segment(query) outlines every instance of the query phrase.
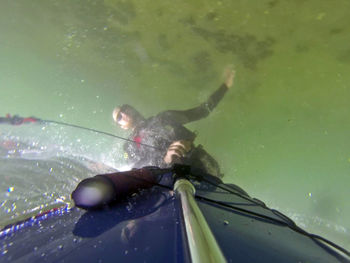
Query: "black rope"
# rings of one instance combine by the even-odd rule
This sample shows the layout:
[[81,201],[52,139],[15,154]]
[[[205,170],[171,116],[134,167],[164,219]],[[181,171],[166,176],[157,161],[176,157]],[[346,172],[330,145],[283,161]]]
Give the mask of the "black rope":
[[231,194],[241,197],[241,198],[251,202],[257,205],[268,209],[268,208],[263,202],[254,200],[254,199],[250,197],[233,190],[218,184],[214,183],[209,180],[205,179],[204,177],[200,177],[200,179],[197,179],[197,175],[193,177],[198,180],[196,181],[200,181],[202,180],[207,183],[213,186],[223,190],[230,193]]
[[238,211],[250,214],[251,215],[261,217],[261,218],[270,220],[274,222],[282,224],[289,227],[291,229],[312,239],[316,239],[324,242],[333,247],[337,249],[349,257],[350,257],[350,252],[344,248],[340,246],[325,238],[315,234],[309,233],[296,225],[294,221],[282,213],[274,209],[268,208],[263,202],[255,200],[251,198],[232,190],[217,184],[211,182],[202,177],[200,179],[216,187],[226,191],[232,194],[240,197],[270,211],[284,221],[279,220],[275,218],[257,213],[238,207],[222,202],[215,200],[210,199],[200,196],[196,195],[197,198],[220,205],[231,208]]
[[105,135],[119,139],[133,143],[147,147],[155,149],[160,150],[160,149],[154,146],[142,143],[139,143],[129,139],[119,136],[109,133],[101,131],[94,129],[81,126],[67,123],[58,121],[48,120],[40,120],[41,122],[52,123],[65,126],[72,127],[89,131]]
[[[255,212],[223,202],[204,197],[196,194],[195,197],[196,198],[219,205],[260,218],[285,226],[296,232],[308,237],[316,241],[321,241],[334,248],[340,251],[349,257],[350,257],[350,252],[344,248],[340,246],[325,238],[315,234],[309,233],[298,226],[296,224],[294,221],[282,213],[274,209],[269,208],[262,202],[257,201],[237,192],[222,186],[218,184],[213,183],[206,179],[202,176],[195,176],[194,174],[193,178],[200,177],[195,180],[200,181],[202,180],[214,186],[224,190],[232,194],[240,197],[268,210],[278,217],[279,219],[270,216]],[[157,183],[152,183],[155,185],[169,190],[173,190],[171,187]],[[165,172],[171,172],[173,169],[161,169]],[[134,178],[142,181],[145,179],[138,178]]]
[[[270,209],[263,203],[250,198],[237,192],[222,186],[218,184],[213,183],[200,176],[199,182],[202,180],[214,186],[224,190],[234,195],[238,196],[255,204],[266,209],[276,215],[279,219],[266,215],[252,211],[223,202],[204,197],[196,194],[195,198],[222,206],[260,218],[285,226],[296,232],[308,237],[316,241],[321,241],[338,250],[350,257],[350,252],[344,248],[340,246],[325,238],[315,234],[309,233],[296,225],[294,221],[282,213],[274,209]],[[174,190],[171,187],[157,183],[152,183],[156,186],[170,190]],[[173,169],[164,169],[165,172],[171,172]],[[134,178],[139,180],[144,181],[144,179],[138,178]]]
[[[266,207],[263,207],[269,210],[279,217],[284,219],[285,220],[281,220],[265,215],[261,214],[242,208],[223,202],[196,195],[195,197],[205,201],[209,202],[229,208],[241,212],[258,217],[264,219],[270,220],[271,221],[288,227],[294,231],[295,231],[312,239],[316,239],[323,242],[336,249],[337,249],[349,257],[350,257],[350,252],[348,251],[344,248],[340,246],[325,238],[318,235],[309,233],[296,225],[295,222],[286,216],[282,214],[276,210],[270,209]],[[278,212],[278,214],[274,213]]]

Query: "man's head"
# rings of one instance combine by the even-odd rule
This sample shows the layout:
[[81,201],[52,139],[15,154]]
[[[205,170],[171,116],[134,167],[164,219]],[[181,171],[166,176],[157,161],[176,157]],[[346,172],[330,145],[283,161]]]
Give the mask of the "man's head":
[[116,107],[113,111],[112,115],[114,120],[121,128],[126,130],[129,129],[133,129],[140,121],[144,120],[144,118],[136,109],[131,106],[127,104],[125,104],[120,107]]

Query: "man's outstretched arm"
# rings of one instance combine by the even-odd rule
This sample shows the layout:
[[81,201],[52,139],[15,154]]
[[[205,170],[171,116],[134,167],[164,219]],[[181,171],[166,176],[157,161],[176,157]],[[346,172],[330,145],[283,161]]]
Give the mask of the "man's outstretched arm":
[[226,75],[225,81],[208,99],[208,100],[197,107],[186,110],[181,111],[173,110],[166,111],[161,113],[160,116],[162,119],[181,124],[185,124],[194,121],[207,117],[211,111],[215,108],[224,96],[228,89],[232,87],[235,75],[235,71],[231,69],[226,69]]

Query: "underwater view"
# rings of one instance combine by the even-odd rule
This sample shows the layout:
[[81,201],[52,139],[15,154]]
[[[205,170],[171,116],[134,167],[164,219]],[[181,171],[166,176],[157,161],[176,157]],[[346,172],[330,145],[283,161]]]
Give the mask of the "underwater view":
[[233,84],[219,103],[206,118],[185,125],[196,134],[195,145],[201,145],[219,164],[224,182],[238,185],[248,193],[288,216],[299,226],[312,233],[322,236],[350,250],[350,123],[349,119],[350,111],[350,0],[298,0],[288,1],[274,0],[166,1],[134,0],[47,0],[27,1],[0,0],[0,121],[10,116],[35,117],[49,122],[17,124],[0,123],[0,227],[34,212],[56,204],[72,204],[70,194],[82,179],[110,171],[127,169],[123,148],[124,140],[130,133],[114,124],[112,113],[115,107],[129,103],[147,118],[167,110],[186,110],[202,104],[225,80],[225,68],[233,68],[235,72]]

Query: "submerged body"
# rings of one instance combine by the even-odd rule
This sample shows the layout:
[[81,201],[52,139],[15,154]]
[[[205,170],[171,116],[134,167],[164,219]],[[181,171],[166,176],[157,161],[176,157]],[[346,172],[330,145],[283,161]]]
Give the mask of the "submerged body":
[[[206,152],[201,145],[194,147],[194,142],[196,134],[185,127],[185,124],[207,117],[220,101],[227,91],[227,87],[224,83],[212,94],[206,102],[197,107],[188,110],[180,111],[171,110],[162,112],[155,116],[140,121],[133,130],[129,138],[132,142],[128,142],[124,145],[125,155],[129,162],[133,164],[133,167],[139,168],[145,166],[169,167],[170,164],[165,162],[164,158],[171,144],[176,141],[185,141],[190,143],[190,149],[185,155],[175,160],[184,164],[188,164],[195,168],[199,169],[216,176],[222,177],[219,166],[215,159]],[[145,146],[150,145],[154,147]]]
[[218,104],[224,96],[227,91],[233,84],[235,74],[234,70],[227,68],[225,73],[226,77],[225,82],[209,97],[207,101],[196,107],[186,110],[172,110],[164,111],[154,116],[147,119],[143,117],[141,113],[131,106],[126,104],[114,109],[113,114],[114,121],[122,128],[131,131],[128,142],[124,145],[125,157],[133,168],[140,168],[144,166],[155,166],[163,168],[168,167],[175,163],[191,165],[193,169],[219,177],[222,177],[218,163],[212,156],[205,151],[201,145],[195,146],[194,141],[197,135],[185,127],[185,124],[207,117],[210,113]]

